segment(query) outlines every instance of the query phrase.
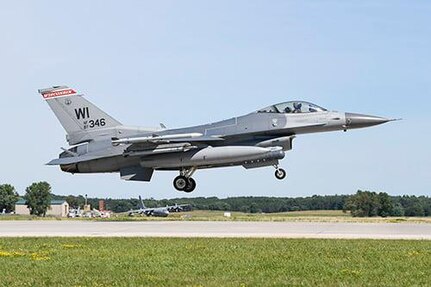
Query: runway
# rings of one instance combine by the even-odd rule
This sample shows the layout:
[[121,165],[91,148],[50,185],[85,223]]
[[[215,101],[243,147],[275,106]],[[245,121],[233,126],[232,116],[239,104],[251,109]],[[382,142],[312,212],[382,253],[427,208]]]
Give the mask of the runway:
[[123,237],[187,237],[244,238],[248,237],[253,238],[323,238],[346,239],[400,239],[431,240],[431,224],[389,223],[351,223],[299,222],[212,222],[170,221],[116,222],[86,221],[77,221],[67,220],[65,221],[0,221],[0,237]]

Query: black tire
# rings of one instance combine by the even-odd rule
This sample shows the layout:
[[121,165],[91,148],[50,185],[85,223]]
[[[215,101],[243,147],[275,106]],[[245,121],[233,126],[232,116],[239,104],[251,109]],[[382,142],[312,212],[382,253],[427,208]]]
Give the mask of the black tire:
[[175,189],[179,191],[184,191],[188,184],[188,181],[186,177],[184,176],[178,176],[174,179],[173,184]]
[[280,180],[283,180],[286,176],[287,174],[285,170],[281,168],[280,168],[276,170],[275,173],[275,177]]
[[195,190],[196,186],[197,185],[195,180],[192,178],[188,178],[188,181],[186,186],[184,190],[184,192],[189,193]]

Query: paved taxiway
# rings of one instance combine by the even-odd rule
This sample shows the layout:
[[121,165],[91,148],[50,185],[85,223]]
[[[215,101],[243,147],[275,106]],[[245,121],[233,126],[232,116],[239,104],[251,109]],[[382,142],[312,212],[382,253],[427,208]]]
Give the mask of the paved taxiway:
[[389,223],[336,223],[314,222],[191,222],[169,221],[125,222],[111,222],[75,221],[69,220],[67,221],[0,221],[0,237],[80,237],[85,236],[96,237],[225,237],[306,238],[340,238],[353,239],[357,238],[372,239],[424,239],[431,240],[431,224]]

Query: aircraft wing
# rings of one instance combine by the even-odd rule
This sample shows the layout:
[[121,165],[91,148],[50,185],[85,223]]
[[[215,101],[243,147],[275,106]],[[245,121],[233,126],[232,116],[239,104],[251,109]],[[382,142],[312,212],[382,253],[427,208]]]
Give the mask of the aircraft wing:
[[134,210],[132,209],[126,212],[129,213],[139,213],[143,211],[139,209]]
[[130,216],[141,214],[145,214],[143,210],[131,210],[126,213]]

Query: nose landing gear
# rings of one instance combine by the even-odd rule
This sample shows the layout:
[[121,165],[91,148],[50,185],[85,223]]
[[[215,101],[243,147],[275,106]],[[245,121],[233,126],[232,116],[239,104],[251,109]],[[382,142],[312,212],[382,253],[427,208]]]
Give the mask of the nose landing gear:
[[189,169],[184,169],[180,171],[180,175],[175,178],[173,182],[174,188],[179,191],[183,191],[187,193],[189,193],[195,190],[196,186],[197,185],[195,180],[191,177],[196,170],[196,168],[193,168]]
[[286,171],[284,169],[280,168],[277,166],[275,166],[276,170],[275,173],[275,177],[280,180],[283,180],[287,175]]

